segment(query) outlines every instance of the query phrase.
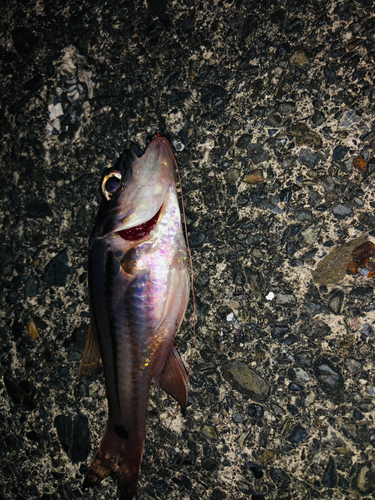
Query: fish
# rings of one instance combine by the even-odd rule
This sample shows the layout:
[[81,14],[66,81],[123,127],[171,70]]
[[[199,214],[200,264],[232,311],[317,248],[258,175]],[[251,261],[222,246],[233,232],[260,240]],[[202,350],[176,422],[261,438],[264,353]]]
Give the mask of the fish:
[[93,488],[109,475],[114,475],[118,482],[118,497],[122,500],[131,500],[136,493],[146,434],[146,418],[151,380],[179,403],[184,415],[187,407],[187,372],[176,348],[175,336],[184,318],[190,291],[190,287],[186,243],[183,233],[174,172],[176,161],[169,142],[165,137],[158,136],[150,142],[144,154],[135,143],[125,150],[113,167],[106,170],[101,179],[100,188],[102,199],[89,241],[88,285],[91,322],[80,370],[83,376],[91,375],[101,358],[103,365],[108,403],[108,419],[106,429],[83,483],[83,488]]

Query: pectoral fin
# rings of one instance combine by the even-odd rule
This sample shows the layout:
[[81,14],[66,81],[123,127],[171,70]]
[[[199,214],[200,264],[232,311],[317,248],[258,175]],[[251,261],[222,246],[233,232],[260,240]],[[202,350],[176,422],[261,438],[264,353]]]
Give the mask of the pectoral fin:
[[99,342],[98,337],[95,330],[90,322],[86,344],[85,349],[81,363],[80,368],[80,374],[86,377],[90,376],[96,368],[101,358],[101,354]]
[[187,374],[179,353],[173,345],[172,347],[166,361],[163,369],[160,374],[155,377],[154,379],[157,385],[170,395],[180,404],[183,414],[185,414],[187,403]]

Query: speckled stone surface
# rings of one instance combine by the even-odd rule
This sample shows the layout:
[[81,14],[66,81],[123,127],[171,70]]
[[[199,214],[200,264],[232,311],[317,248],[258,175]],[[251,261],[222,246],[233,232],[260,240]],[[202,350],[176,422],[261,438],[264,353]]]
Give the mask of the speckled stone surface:
[[[101,174],[132,141],[144,149],[153,134],[166,134],[172,142],[181,171],[194,268],[197,309],[197,333],[186,417],[178,416],[149,477],[142,499],[344,499],[375,498],[375,426],[374,279],[345,274],[354,246],[368,240],[375,242],[375,94],[374,89],[375,17],[373,0],[232,1],[207,2],[151,0],[86,2],[17,0],[0,6],[1,141],[1,199],[0,500],[116,499],[116,483],[110,478],[94,491],[82,491],[82,480],[105,428],[107,409],[102,370],[86,380],[78,376],[89,320],[87,300],[87,241],[99,203],[98,182]],[[175,408],[175,403],[154,386],[150,397],[146,447],[140,478],[142,482]],[[178,348],[188,364],[193,330],[191,301],[178,338]]]

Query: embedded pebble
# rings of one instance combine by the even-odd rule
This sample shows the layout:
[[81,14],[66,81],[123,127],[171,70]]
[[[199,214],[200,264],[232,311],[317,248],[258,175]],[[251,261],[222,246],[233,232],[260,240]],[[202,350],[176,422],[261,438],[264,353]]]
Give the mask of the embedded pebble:
[[349,150],[349,147],[341,146],[343,145],[339,145],[335,147],[333,151],[333,160],[335,161],[339,161],[343,159],[346,155]]
[[33,277],[29,277],[26,283],[25,288],[25,296],[30,298],[35,297],[38,295],[39,291],[39,282],[37,278]]
[[313,392],[311,392],[311,393],[307,395],[304,401],[304,406],[307,407],[308,407],[313,404],[316,399],[316,394]]
[[202,459],[202,468],[207,471],[210,472],[217,468],[218,464],[218,462],[211,457],[209,456],[207,456]]
[[338,125],[340,129],[348,129],[350,128],[361,121],[361,117],[357,114],[355,110],[350,110],[343,114],[343,115],[339,121]]
[[317,304],[313,302],[308,302],[302,306],[303,311],[304,311],[311,315],[316,315],[320,313],[322,308],[320,304]]
[[236,182],[240,175],[240,173],[239,169],[235,167],[230,167],[224,175],[224,177],[227,182],[234,183]]
[[322,140],[320,136],[316,133],[311,130],[305,123],[299,123],[293,127],[292,130],[294,134],[297,145],[311,147],[309,148],[320,149],[322,146]]
[[245,176],[244,181],[248,184],[256,184],[263,181],[264,180],[263,177],[262,171],[258,169],[254,170],[253,169],[250,173]]
[[271,478],[279,489],[286,489],[289,485],[291,481],[291,480],[287,473],[282,470],[278,468],[271,468],[270,473]]
[[348,371],[354,374],[360,372],[362,369],[363,368],[361,363],[358,361],[352,358],[349,358],[344,361],[344,363],[345,367],[349,370]]
[[298,50],[291,56],[290,60],[291,64],[302,67],[307,66],[310,64],[310,60],[306,53],[302,50]]
[[325,486],[329,488],[333,488],[336,486],[337,482],[337,475],[336,466],[333,458],[329,456],[329,460],[327,466],[325,470],[322,478],[322,482],[323,486]]
[[296,355],[296,362],[303,367],[306,368],[310,367],[312,364],[312,357],[311,353],[307,352],[301,352]]
[[248,413],[250,417],[254,418],[258,418],[258,419],[262,417],[264,413],[264,411],[263,407],[257,404],[253,403],[251,403],[248,408]]
[[308,227],[308,228],[301,232],[301,234],[304,238],[307,244],[310,245],[314,244],[322,228],[312,225]]
[[39,338],[40,337],[39,332],[34,322],[32,321],[28,321],[26,324],[29,331],[30,338],[31,340],[35,340]]
[[269,151],[264,149],[263,148],[260,144],[254,143],[249,143],[247,147],[250,159],[254,162],[253,163],[257,164],[261,163],[266,160],[269,154]]
[[341,313],[342,306],[343,302],[344,294],[341,290],[339,290],[335,292],[334,293],[328,304],[328,306],[331,312],[337,315]]
[[61,444],[64,451],[67,453],[70,449],[72,442],[72,433],[73,425],[71,416],[65,415],[56,415],[54,422],[54,427],[55,427]]
[[325,122],[325,118],[324,114],[320,111],[315,111],[314,115],[312,117],[312,122],[313,122],[315,126],[320,126]]
[[289,188],[285,188],[280,191],[279,198],[281,202],[288,202],[291,200],[292,196],[292,190]]
[[204,233],[197,233],[197,234],[190,236],[189,237],[189,241],[190,247],[194,248],[197,247],[201,246],[204,242],[206,237]]
[[297,424],[289,436],[288,439],[291,443],[296,444],[300,443],[307,438],[307,434],[306,429],[299,424]]
[[236,146],[241,149],[243,149],[247,147],[252,138],[250,134],[242,134],[237,141]]
[[225,362],[222,368],[224,378],[233,385],[234,388],[240,392],[248,394],[256,401],[262,401],[267,400],[270,388],[267,382],[249,367],[245,362],[237,360]]
[[284,413],[283,407],[282,409],[279,405],[278,405],[274,403],[270,405],[272,406],[271,407],[273,411],[275,414],[276,415],[280,415]]
[[362,340],[366,340],[368,338],[373,338],[375,334],[374,335],[374,330],[372,326],[368,323],[364,323],[361,329],[360,330]]
[[302,390],[302,389],[299,385],[294,382],[293,382],[289,384],[288,388],[289,390],[297,392]]
[[202,429],[202,434],[206,437],[214,440],[218,439],[218,436],[216,430],[213,426],[207,425],[205,425]]
[[84,462],[87,458],[91,450],[91,445],[89,425],[87,416],[82,414],[83,413],[78,413],[75,418],[73,424],[71,451],[72,459],[73,463]]
[[293,368],[293,370],[295,377],[296,382],[300,382],[298,383],[304,384],[310,381],[310,377],[308,373],[303,369],[299,367]]
[[278,112],[282,114],[283,115],[288,115],[295,112],[296,108],[296,104],[294,102],[290,101],[286,101],[279,104],[277,107]]
[[53,286],[61,287],[66,285],[67,277],[69,273],[69,269],[68,262],[69,262],[67,249],[65,249],[60,252],[46,265],[42,278],[43,281]]
[[234,423],[239,424],[240,424],[244,421],[245,417],[245,415],[241,413],[235,413],[232,418]]
[[310,168],[313,168],[318,164],[319,160],[319,154],[305,148],[300,149],[299,159],[301,164],[306,166]]
[[354,483],[357,490],[363,495],[367,495],[373,493],[375,489],[375,472],[372,467],[371,463],[367,463],[369,464],[361,465],[355,477]]
[[49,115],[49,119],[52,121],[61,116],[64,114],[61,103],[58,103],[54,105],[50,104],[48,108],[50,113]]
[[333,214],[338,218],[344,218],[352,214],[352,210],[349,206],[341,204],[337,204],[339,205],[334,206],[332,210]]
[[324,76],[327,81],[329,84],[330,85],[334,85],[336,82],[337,78],[335,70],[331,67],[327,66],[325,66],[323,72],[324,72]]
[[353,424],[344,424],[341,429],[344,435],[348,438],[355,440],[358,438],[358,429],[356,424],[352,423]]
[[322,357],[318,357],[314,363],[314,367],[315,373],[322,387],[325,391],[337,396],[339,391],[341,391],[344,385],[344,381],[342,376],[338,369],[334,365],[331,361],[326,358]]
[[368,413],[373,411],[375,407],[375,405],[374,403],[364,402],[366,403],[361,403],[359,407],[362,412],[366,413],[366,412]]
[[276,299],[276,304],[281,305],[292,305],[296,303],[296,300],[294,296],[293,295],[281,294],[277,294]]

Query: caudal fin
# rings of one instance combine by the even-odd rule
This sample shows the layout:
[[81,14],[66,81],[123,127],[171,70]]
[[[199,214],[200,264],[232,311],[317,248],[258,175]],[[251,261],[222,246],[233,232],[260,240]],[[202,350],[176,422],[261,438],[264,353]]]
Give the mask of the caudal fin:
[[118,480],[118,494],[120,500],[132,500],[137,488],[139,472],[143,452],[144,440],[138,440],[129,436],[125,428],[121,426],[108,426],[108,427],[102,439],[98,450],[91,464],[83,483],[83,488],[91,488],[96,486],[105,478],[110,475],[114,475]]

